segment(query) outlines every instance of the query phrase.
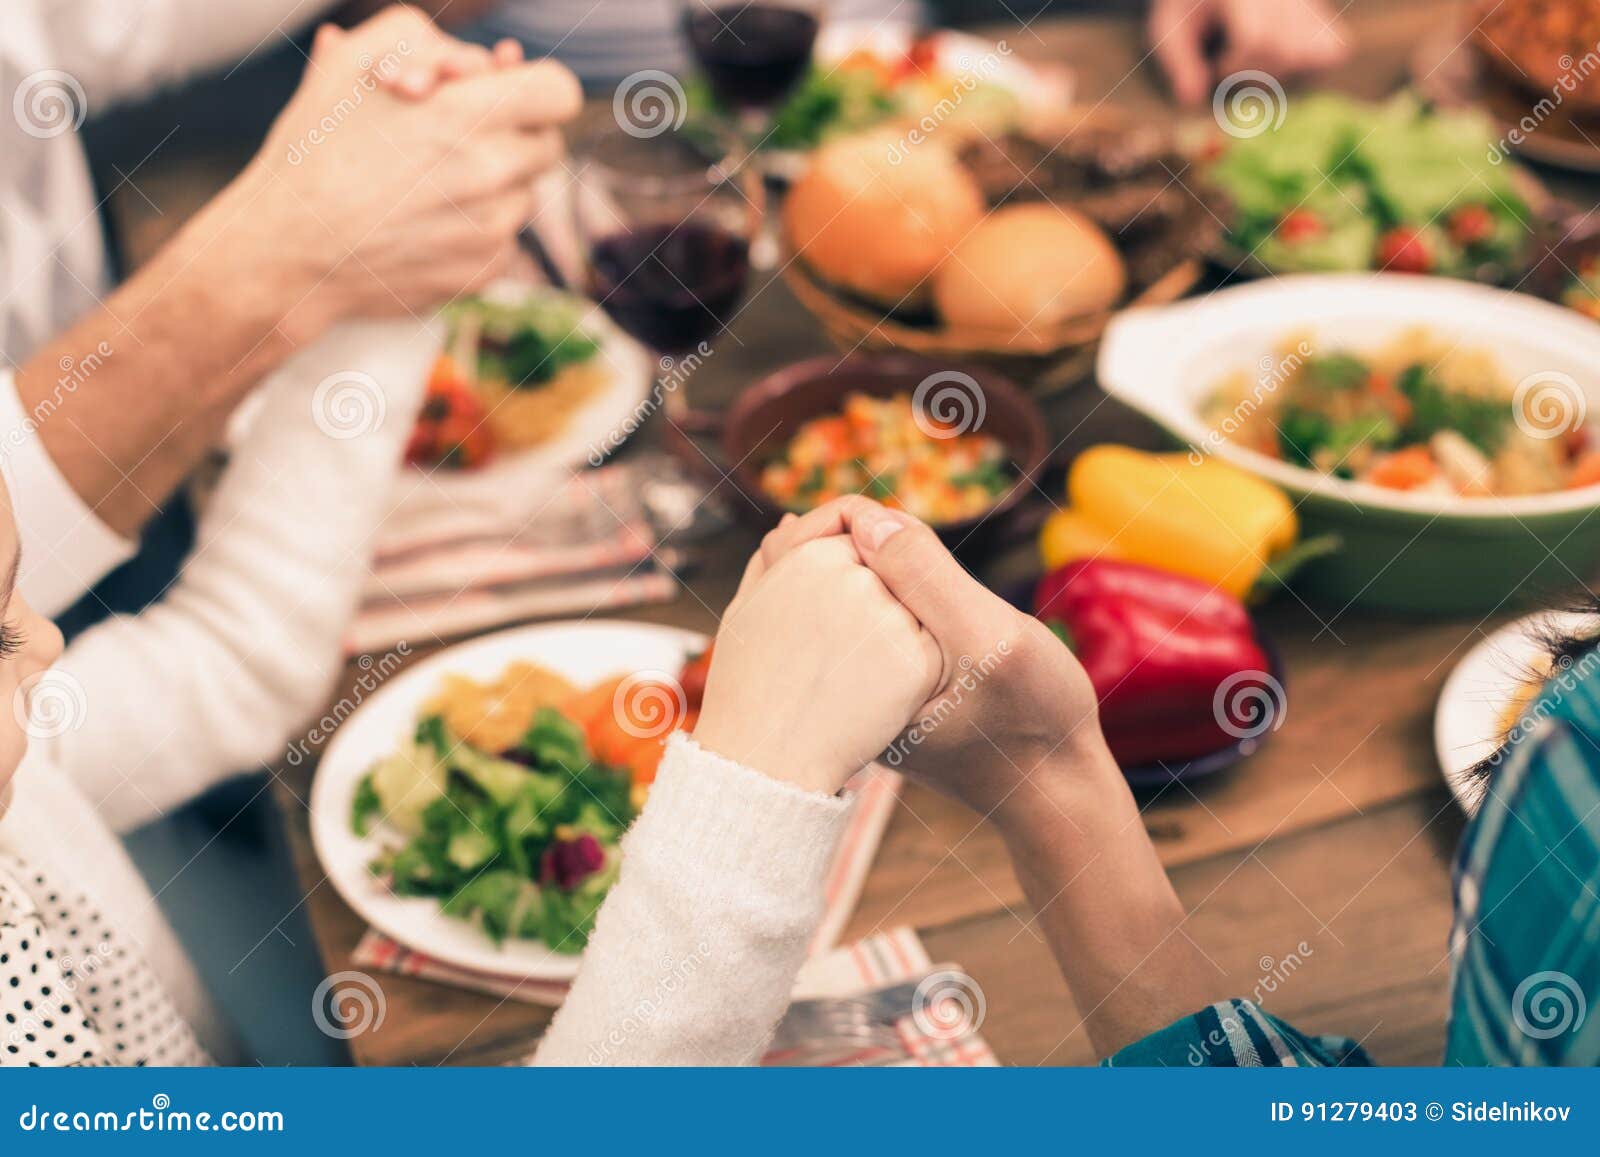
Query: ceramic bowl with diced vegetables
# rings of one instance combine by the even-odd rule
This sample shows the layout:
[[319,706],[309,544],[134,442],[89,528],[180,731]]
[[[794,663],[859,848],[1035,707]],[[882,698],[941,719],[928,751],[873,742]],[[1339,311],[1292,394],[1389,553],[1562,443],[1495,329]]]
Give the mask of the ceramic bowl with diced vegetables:
[[1571,311],[1531,297],[1463,282],[1392,274],[1295,275],[1236,287],[1176,305],[1128,311],[1111,323],[1099,356],[1098,377],[1108,393],[1153,419],[1197,454],[1214,454],[1283,487],[1295,503],[1306,535],[1337,534],[1342,548],[1306,569],[1304,584],[1336,609],[1354,606],[1438,614],[1481,612],[1519,601],[1550,600],[1593,578],[1600,559],[1600,327]]

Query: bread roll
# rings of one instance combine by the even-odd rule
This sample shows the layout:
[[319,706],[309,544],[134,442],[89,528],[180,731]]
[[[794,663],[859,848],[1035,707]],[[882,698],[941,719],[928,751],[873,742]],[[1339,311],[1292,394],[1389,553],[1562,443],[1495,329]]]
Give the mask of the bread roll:
[[805,175],[791,189],[784,208],[787,237],[809,267],[825,280],[890,309],[924,309],[930,301],[928,279],[954,246],[983,218],[985,204],[974,178],[943,145],[926,141],[908,146],[893,135],[879,132],[837,140],[819,149]]
[[1047,333],[1066,320],[1107,310],[1120,299],[1127,285],[1124,263],[1108,236],[1087,217],[1067,207],[1049,204],[1026,204],[997,209],[959,244],[933,280],[936,311],[948,326],[1030,336]]

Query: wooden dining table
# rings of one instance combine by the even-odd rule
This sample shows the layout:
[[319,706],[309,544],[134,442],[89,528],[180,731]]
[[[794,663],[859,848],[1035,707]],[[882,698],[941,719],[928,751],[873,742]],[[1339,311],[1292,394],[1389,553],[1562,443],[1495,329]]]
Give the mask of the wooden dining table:
[[[1255,756],[1203,785],[1173,782],[1141,799],[1144,822],[1190,915],[1182,929],[1214,972],[1216,993],[1250,996],[1304,1030],[1353,1036],[1384,1064],[1431,1064],[1442,1054],[1450,977],[1446,943],[1452,912],[1449,863],[1464,817],[1444,786],[1434,753],[1432,716],[1441,685],[1457,660],[1514,612],[1433,621],[1306,602],[1290,592],[1261,610],[1262,624],[1281,652],[1288,692],[1284,722]],[[1006,1065],[1083,1064],[1095,1060],[1082,1020],[992,828],[939,795],[906,786],[841,942],[906,925],[918,931],[932,959],[959,964],[986,994],[982,1034]],[[484,1064],[526,1055],[551,1015],[549,1009],[415,978],[382,974],[387,1013],[380,1028],[349,1040],[352,1060],[363,1065]],[[1017,55],[1070,68],[1079,102],[1108,102],[1158,118],[1174,117],[1135,15],[1053,16],[981,31],[1004,39]],[[715,408],[771,368],[828,350],[824,336],[777,279],[763,279],[687,388],[695,404]],[[1346,10],[1355,56],[1318,83],[1377,98],[1406,83],[1411,53],[1462,6],[1437,0],[1357,0]],[[288,832],[307,916],[328,973],[344,971],[366,927],[328,882],[310,842],[307,805],[315,763],[274,769],[272,790]],[[620,612],[622,617],[712,632],[759,534],[755,527],[737,525],[696,548],[683,575],[683,593],[669,604]],[[136,176],[143,196],[114,199],[131,250],[147,252],[226,176],[214,158],[152,163]],[[1085,382],[1042,402],[1058,445],[1067,454],[1099,442],[1160,446],[1159,431]],[[997,587],[1036,572],[1031,545],[1021,543],[977,562],[979,574]],[[1592,205],[1600,184],[1560,173],[1545,176],[1559,192]],[[635,438],[644,445],[660,442],[659,421]]]

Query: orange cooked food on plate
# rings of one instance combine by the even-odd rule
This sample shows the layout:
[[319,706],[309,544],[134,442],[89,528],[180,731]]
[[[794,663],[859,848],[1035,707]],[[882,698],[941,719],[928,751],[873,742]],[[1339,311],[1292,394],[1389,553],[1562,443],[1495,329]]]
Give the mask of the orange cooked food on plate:
[[440,691],[427,707],[429,711],[441,716],[453,734],[479,748],[496,753],[516,746],[540,707],[560,709],[575,695],[576,687],[560,674],[529,662],[513,662],[495,679],[484,683],[455,673],[444,677]]
[[886,399],[858,393],[848,395],[840,412],[810,419],[797,430],[779,457],[766,465],[759,478],[763,491],[786,510],[803,512],[846,494],[864,494],[931,523],[942,524],[982,516],[1014,485],[1015,477],[1004,445],[997,438],[968,429],[977,413],[972,407],[953,407],[943,414],[936,398],[927,406],[915,406],[910,395],[900,394]]

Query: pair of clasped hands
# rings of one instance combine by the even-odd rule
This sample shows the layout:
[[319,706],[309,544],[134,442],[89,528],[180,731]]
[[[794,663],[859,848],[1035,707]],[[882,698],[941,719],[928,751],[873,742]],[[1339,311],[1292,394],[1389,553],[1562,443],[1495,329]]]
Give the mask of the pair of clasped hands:
[[1214,999],[1207,982],[1216,977],[1183,929],[1185,914],[1144,828],[1136,802],[1101,735],[1092,685],[1070,650],[1043,624],[1006,603],[972,578],[924,523],[862,497],[848,497],[782,522],[754,554],[721,624],[694,738],[703,748],[802,789],[834,794],[860,769],[893,745],[896,765],[920,782],[964,804],[997,828],[1033,912],[1023,926],[1040,928],[1073,992],[1091,1040],[1104,1056]]
[[1004,602],[969,575],[927,525],[861,496],[839,499],[802,516],[787,515],[752,557],[719,631],[696,738],[702,746],[772,777],[829,794],[903,735],[895,762],[929,785],[1002,824],[1016,807],[1033,806],[1035,792],[1056,786],[1054,773],[1065,765],[1104,771],[1093,691],[1080,665],[1047,627]]

